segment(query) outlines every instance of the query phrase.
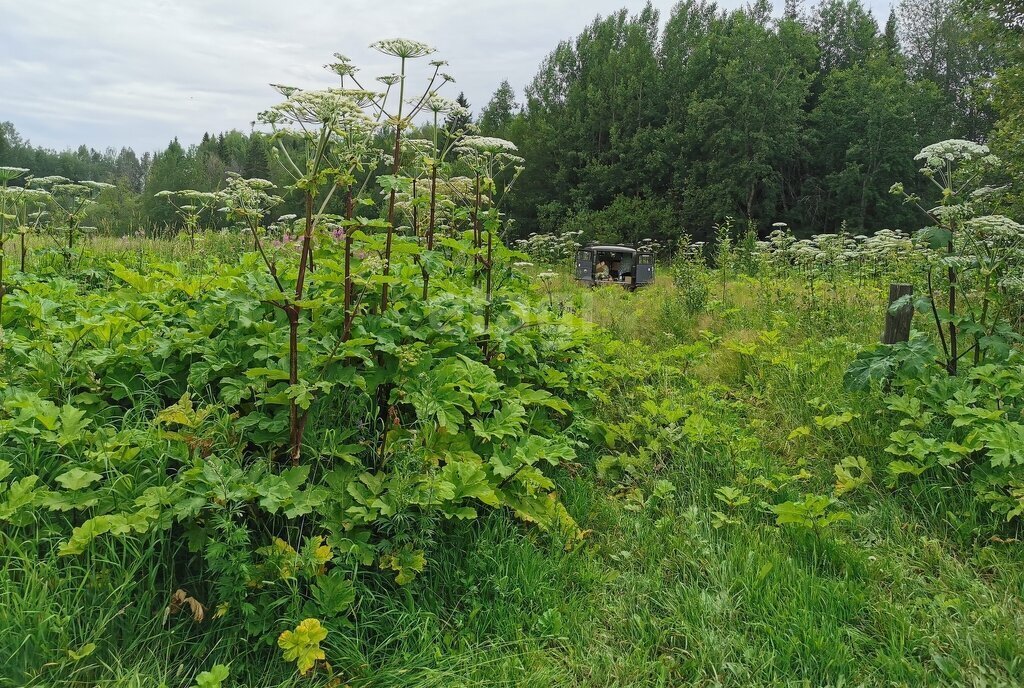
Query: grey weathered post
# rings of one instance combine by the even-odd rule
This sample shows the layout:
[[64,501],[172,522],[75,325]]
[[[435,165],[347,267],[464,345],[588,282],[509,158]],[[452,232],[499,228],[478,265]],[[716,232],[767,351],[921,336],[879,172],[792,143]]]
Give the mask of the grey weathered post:
[[888,345],[908,341],[914,309],[913,304],[909,302],[894,310],[892,308],[893,303],[905,296],[913,296],[913,286],[909,284],[893,283],[890,285],[888,307],[886,312],[885,327],[881,343]]

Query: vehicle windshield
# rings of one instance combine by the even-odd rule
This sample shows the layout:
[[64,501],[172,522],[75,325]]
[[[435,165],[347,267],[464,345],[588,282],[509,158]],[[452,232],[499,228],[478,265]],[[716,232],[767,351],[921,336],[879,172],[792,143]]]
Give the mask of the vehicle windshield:
[[598,250],[595,254],[594,278],[599,280],[622,281],[634,275],[634,255],[629,252],[622,252]]

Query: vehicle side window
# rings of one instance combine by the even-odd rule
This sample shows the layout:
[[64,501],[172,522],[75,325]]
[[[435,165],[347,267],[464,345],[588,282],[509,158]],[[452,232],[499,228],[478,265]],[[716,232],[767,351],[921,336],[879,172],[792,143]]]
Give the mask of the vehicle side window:
[[592,260],[591,257],[591,253],[588,251],[579,251],[577,254],[577,261],[584,261],[588,262]]
[[639,257],[639,263],[642,265],[653,265],[654,261],[654,257],[653,254],[641,254]]

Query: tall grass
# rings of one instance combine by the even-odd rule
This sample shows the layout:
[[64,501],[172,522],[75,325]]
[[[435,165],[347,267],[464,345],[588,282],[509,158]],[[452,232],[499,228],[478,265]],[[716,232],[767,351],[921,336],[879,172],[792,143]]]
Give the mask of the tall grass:
[[[577,312],[596,324],[607,363],[624,371],[597,412],[602,422],[639,435],[645,467],[626,482],[602,477],[595,467],[604,455],[619,452],[597,436],[558,477],[560,497],[588,535],[573,549],[497,511],[473,524],[448,524],[426,573],[402,589],[372,571],[359,577],[356,606],[347,624],[334,624],[324,645],[336,675],[299,679],[274,647],[249,644],[242,628],[163,615],[175,586],[195,573],[173,570],[174,552],[153,544],[131,548],[118,541],[76,562],[56,558],[53,541],[23,543],[0,532],[0,686],[191,686],[198,673],[220,662],[231,666],[230,686],[668,686],[1022,685],[1024,677],[1024,557],[1017,542],[979,541],[975,527],[984,518],[963,488],[936,482],[892,491],[879,480],[848,499],[855,521],[825,535],[782,530],[758,500],[735,512],[736,523],[722,526],[713,515],[724,508],[716,490],[731,485],[755,494],[750,475],[768,476],[792,494],[829,488],[833,465],[848,455],[880,456],[890,430],[875,401],[841,391],[841,374],[859,346],[877,339],[885,309],[881,285],[842,283],[813,294],[800,281],[735,279],[704,312],[688,313],[678,288],[665,278],[633,294],[616,288],[580,289],[566,276],[536,281],[533,298],[555,309]],[[719,430],[703,443],[661,438],[657,422],[644,427],[642,402],[676,405],[709,418]],[[93,247],[106,258],[181,261],[178,242],[96,240]],[[848,409],[859,417],[832,432],[814,426],[821,409]],[[670,482],[674,493],[651,500],[657,481]],[[74,659],[90,643],[96,650]]]

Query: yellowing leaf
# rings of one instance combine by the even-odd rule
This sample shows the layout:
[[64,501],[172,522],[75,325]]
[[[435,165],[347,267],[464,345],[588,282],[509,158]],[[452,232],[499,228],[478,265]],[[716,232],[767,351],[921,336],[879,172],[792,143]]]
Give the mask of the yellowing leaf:
[[800,437],[809,436],[811,432],[810,428],[806,426],[801,426],[796,428],[790,432],[787,438],[788,441],[792,441]]
[[871,468],[863,457],[847,457],[833,467],[836,477],[835,494],[840,496],[857,489],[871,480],[873,473]]
[[426,564],[425,553],[421,550],[415,550],[407,546],[399,550],[382,556],[379,564],[382,569],[390,569],[397,572],[396,581],[399,585],[404,585],[412,581],[418,573],[422,572]]
[[158,425],[174,424],[189,428],[196,428],[210,414],[210,408],[195,409],[188,391],[175,404],[165,409],[158,414],[154,421]]
[[328,632],[317,619],[306,619],[298,625],[294,631],[283,631],[278,639],[278,645],[282,648],[285,661],[295,661],[300,674],[306,674],[314,667],[317,661],[325,659],[325,654],[318,644],[327,637]]
[[68,656],[75,662],[77,662],[93,653],[97,647],[95,643],[88,643],[76,651],[71,649],[67,651]]

